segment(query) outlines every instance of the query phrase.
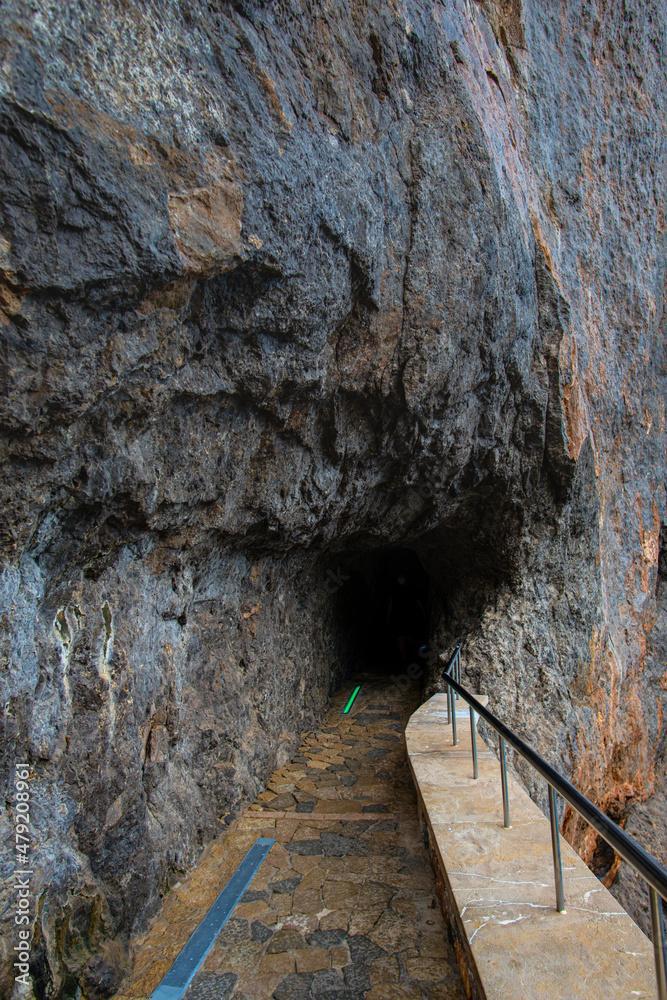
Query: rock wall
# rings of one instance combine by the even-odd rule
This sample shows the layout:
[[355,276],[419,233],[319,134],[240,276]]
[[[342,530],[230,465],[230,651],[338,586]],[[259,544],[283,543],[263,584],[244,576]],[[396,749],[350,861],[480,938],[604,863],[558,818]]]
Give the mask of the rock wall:
[[[325,3],[200,0],[86,5],[12,0],[0,11],[0,330],[2,337],[2,664],[5,876],[11,874],[13,764],[27,758],[33,770],[34,987],[37,997],[108,996],[123,975],[128,934],[145,924],[169,885],[314,723],[356,656],[337,603],[341,560],[392,545],[412,545],[433,577],[433,641],[445,645],[465,633],[470,676],[492,695],[493,703],[615,817],[644,815],[664,786],[665,608],[657,571],[665,521],[665,9],[658,3],[565,2],[547,5],[517,0]],[[566,815],[566,831],[590,858],[599,846]],[[12,995],[10,925],[2,937],[5,994]]]

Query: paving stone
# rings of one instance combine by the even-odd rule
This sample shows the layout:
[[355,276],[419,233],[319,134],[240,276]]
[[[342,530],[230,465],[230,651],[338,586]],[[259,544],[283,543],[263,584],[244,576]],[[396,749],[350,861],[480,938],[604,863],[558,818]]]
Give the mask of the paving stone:
[[344,982],[333,969],[328,972],[319,973],[314,977],[312,989],[314,998],[324,997],[327,1000],[363,1000],[364,996],[362,992],[357,991],[347,988]]
[[322,930],[337,929],[347,930],[352,912],[348,911],[336,911],[327,914],[320,919],[319,925]]
[[[244,977],[243,982],[243,991],[241,995],[247,997],[247,1000],[265,1000],[273,995],[273,991],[281,980],[282,974],[278,973],[266,974],[260,974],[255,972]],[[237,1000],[239,993],[233,994],[233,1000]]]
[[299,814],[307,814],[312,812],[315,806],[315,799],[310,799],[312,800],[298,801],[296,807],[295,812]]
[[303,877],[300,888],[301,890],[310,889],[320,889],[327,876],[327,871],[318,865],[319,866],[313,868]]
[[274,1000],[312,1000],[312,995],[311,988],[313,980],[313,973],[296,973],[285,976],[273,992],[273,996]]
[[405,968],[410,978],[430,983],[436,983],[443,979],[447,969],[443,967],[442,961],[435,958],[429,958],[420,956],[405,960]]
[[391,810],[385,804],[381,803],[373,803],[364,805],[361,810],[362,812],[379,813],[387,813]]
[[264,950],[264,944],[245,940],[229,947],[224,954],[224,960],[225,968],[214,970],[220,972],[232,972],[241,977],[246,973],[251,973],[255,972]]
[[365,1000],[423,1000],[425,995],[417,984],[388,983],[381,983],[369,990],[365,996]]
[[322,970],[329,969],[330,963],[329,953],[326,949],[310,947],[294,951],[294,956],[297,972],[315,972]]
[[269,904],[261,899],[255,902],[247,903],[242,902],[238,904],[234,912],[235,917],[243,918],[251,920],[257,918],[268,919],[266,915],[271,912]]
[[320,863],[321,859],[317,856],[299,856],[293,855],[291,859],[292,868],[296,871],[302,874],[306,874],[314,870]]
[[347,940],[347,944],[350,951],[351,961],[355,964],[370,964],[373,960],[381,957],[386,953],[384,949],[368,937],[361,935],[350,935]]
[[370,940],[390,953],[395,953],[407,948],[414,947],[418,940],[418,931],[413,922],[392,910],[386,910],[381,916],[374,928],[369,933]]
[[242,941],[249,940],[251,936],[249,921],[245,919],[231,917],[227,922],[222,929],[216,941],[220,944],[233,944]]
[[411,900],[399,898],[392,899],[392,909],[414,921],[417,921],[418,917],[418,913],[416,905]]
[[369,855],[369,847],[357,839],[333,833],[322,833],[320,839],[320,849],[325,856],[341,857],[348,854]]
[[322,896],[319,888],[313,888],[309,889],[300,889],[294,894],[293,898],[292,913],[299,913],[319,912],[322,908]]
[[381,907],[372,909],[356,909],[351,913],[348,929],[349,934],[367,934],[374,928],[385,909]]
[[342,968],[350,962],[349,949],[344,945],[328,949],[329,950],[331,968]]
[[290,818],[282,817],[277,819],[276,824],[276,830],[274,836],[277,841],[284,843],[291,841],[299,827],[299,820]]
[[285,846],[290,853],[301,855],[314,855],[323,854],[323,845],[321,840],[309,839],[310,840],[294,841]]
[[350,910],[357,905],[357,901],[359,892],[359,884],[352,882],[342,881],[326,880],[322,887],[322,898],[327,909],[334,910]]
[[267,953],[272,954],[290,951],[304,947],[304,940],[302,934],[293,928],[283,928],[275,932],[267,948]]
[[260,890],[254,889],[248,889],[245,893],[240,902],[243,904],[261,901],[268,901],[271,895],[270,891],[267,889]]
[[362,965],[348,965],[342,969],[346,986],[350,989],[365,995],[365,992],[371,988],[371,975],[370,966]]
[[251,927],[251,940],[258,942],[264,942],[270,940],[274,933],[270,928],[260,921],[253,921]]
[[398,960],[395,955],[386,955],[372,961],[371,966],[371,981],[374,986],[380,982],[396,982],[399,980],[400,970]]
[[362,873],[368,876],[372,874],[372,857],[351,856],[349,855],[342,859],[342,870],[346,872],[355,873]]
[[397,831],[399,825],[397,819],[389,819],[385,820],[380,820],[373,824],[373,834],[384,832],[393,832]]
[[261,957],[257,969],[260,974],[274,973],[283,974],[291,973],[295,971],[295,963],[293,955],[288,951],[283,951],[276,953],[267,952],[265,955]]
[[273,896],[272,906],[278,916],[286,916],[291,912],[292,906],[292,896],[289,894],[277,894]]
[[343,821],[343,831],[345,836],[354,837],[360,837],[375,825],[375,821],[370,819],[368,820],[357,820]]
[[317,929],[319,924],[320,919],[318,915],[321,911],[320,909],[318,912],[306,914],[294,912],[284,917],[282,923],[282,927],[292,927],[304,936],[304,937]]
[[305,792],[299,789],[295,789],[293,794],[298,804],[305,802],[310,802],[317,803],[317,798],[313,793]]
[[269,888],[272,892],[280,894],[293,893],[298,887],[302,879],[302,876],[298,875],[290,878],[277,881],[269,884]]
[[317,814],[318,820],[317,825],[308,826],[303,822],[298,831],[298,837],[294,837],[295,841],[310,840],[317,840],[320,844],[320,854],[323,850],[321,844],[321,834],[325,832],[330,833],[341,833],[343,829],[342,824],[336,820],[327,820],[323,818],[325,814]]
[[213,973],[200,973],[195,978],[185,994],[185,1000],[227,1000],[232,994],[238,978],[234,973],[217,974]]
[[343,945],[347,939],[347,932],[338,928],[327,930],[319,930],[307,936],[307,941],[309,945],[320,948],[330,948],[336,946]]
[[359,991],[348,989],[344,989],[339,991],[330,991],[332,992],[321,994],[328,1000],[365,1000],[365,994],[363,991]]
[[328,969],[319,972],[314,976],[311,988],[314,996],[318,996],[323,993],[327,993],[327,1000],[329,1000],[329,994],[333,991],[341,991],[345,989],[345,984],[342,976],[340,972],[334,969]]
[[459,977],[450,976],[449,980],[441,983],[430,985],[425,988],[424,993],[429,1000],[460,1000],[461,992],[461,986]]

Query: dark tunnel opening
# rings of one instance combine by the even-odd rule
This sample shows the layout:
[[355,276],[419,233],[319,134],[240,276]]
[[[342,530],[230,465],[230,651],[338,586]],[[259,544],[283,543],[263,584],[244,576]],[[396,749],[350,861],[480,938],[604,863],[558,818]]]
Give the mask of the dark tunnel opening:
[[330,575],[331,585],[336,587],[336,611],[350,654],[350,668],[353,673],[369,673],[385,676],[405,673],[416,674],[412,665],[425,659],[429,645],[430,625],[429,615],[430,579],[417,553],[408,547],[386,549],[345,557]]
[[441,669],[438,656],[451,652],[457,642],[465,641],[505,589],[513,587],[519,563],[522,511],[500,490],[489,490],[463,500],[446,522],[399,545],[370,548],[346,549],[329,557],[326,571],[346,676],[367,673],[386,677],[418,679],[422,689],[439,687]]

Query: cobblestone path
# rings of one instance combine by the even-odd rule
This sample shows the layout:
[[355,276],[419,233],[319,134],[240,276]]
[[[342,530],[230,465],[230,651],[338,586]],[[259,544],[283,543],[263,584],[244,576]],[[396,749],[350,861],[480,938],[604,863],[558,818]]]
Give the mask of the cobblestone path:
[[419,702],[417,690],[405,693],[386,681],[366,676],[350,716],[340,715],[352,688],[339,693],[321,731],[304,734],[298,756],[273,774],[264,793],[208,850],[190,877],[171,892],[148,932],[136,943],[134,969],[117,1000],[148,997],[256,838],[263,835],[277,840],[185,995],[185,1000],[394,1000],[464,1000],[465,996],[436,896],[433,869],[423,844],[416,814],[416,799],[405,752],[403,729]]

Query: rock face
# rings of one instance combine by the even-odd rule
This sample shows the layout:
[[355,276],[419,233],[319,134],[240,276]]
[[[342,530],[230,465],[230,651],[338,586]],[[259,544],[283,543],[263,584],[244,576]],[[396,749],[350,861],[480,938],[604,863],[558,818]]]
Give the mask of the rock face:
[[[517,0],[327,3],[175,0],[134,5],[10,2],[1,9],[0,318],[2,341],[2,697],[4,708],[5,874],[11,875],[13,763],[32,765],[33,979],[37,997],[106,996],[123,976],[127,936],[145,924],[162,895],[228,818],[288,756],[358,656],[340,600],[351,581],[387,546],[410,545],[430,575],[432,642],[443,649],[465,634],[467,678],[492,695],[492,704],[612,815],[641,829],[665,788],[666,614],[664,584],[667,351],[665,345],[665,8],[652,2],[542,4]],[[564,830],[590,860],[601,848],[568,814]],[[4,992],[11,995],[13,929],[2,935]],[[651,846],[664,852],[664,829]]]

